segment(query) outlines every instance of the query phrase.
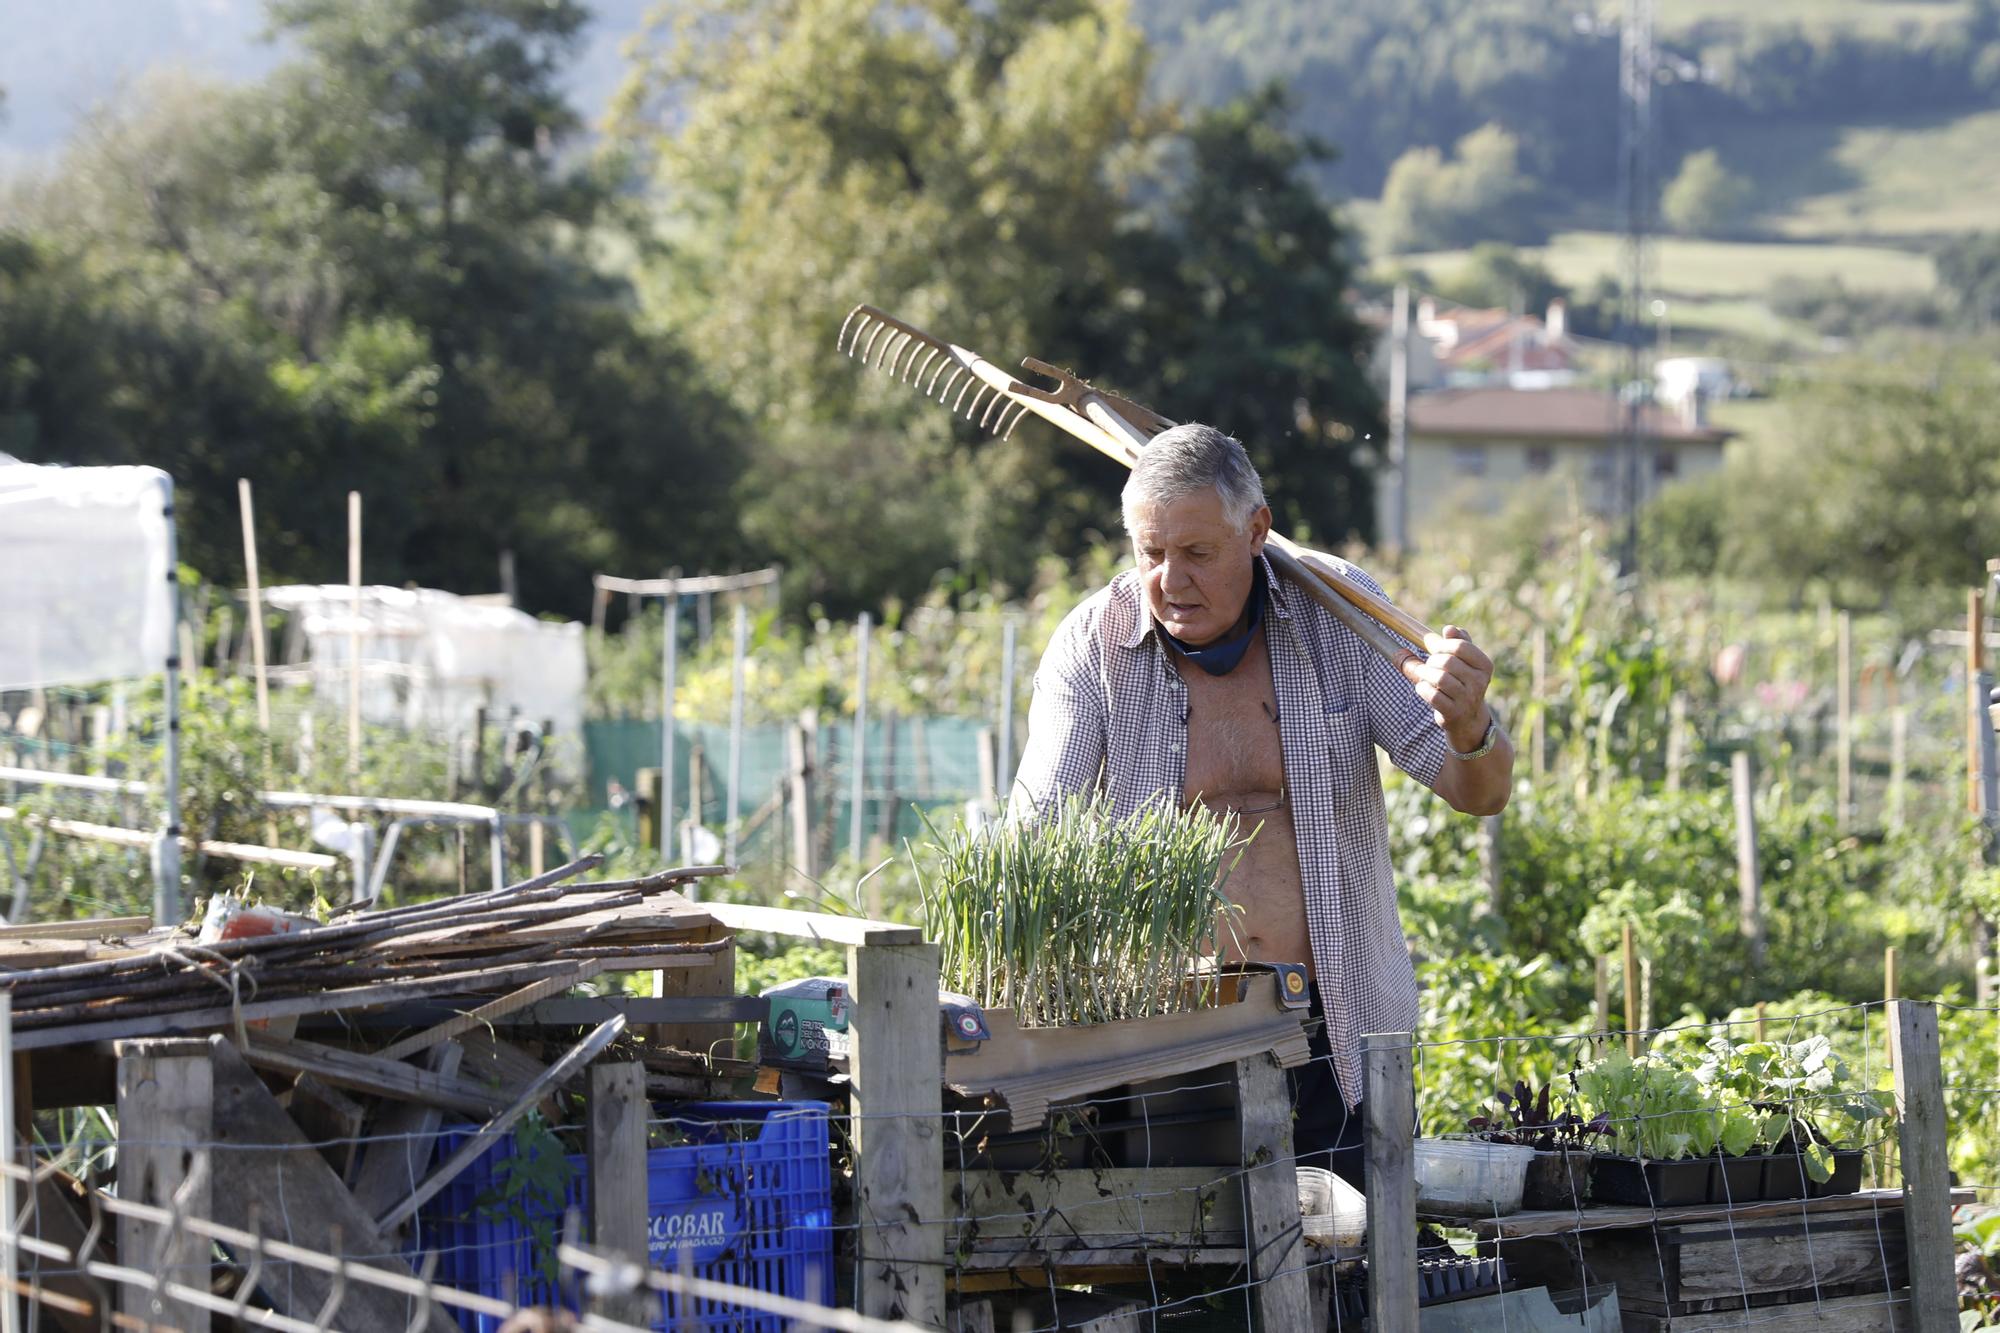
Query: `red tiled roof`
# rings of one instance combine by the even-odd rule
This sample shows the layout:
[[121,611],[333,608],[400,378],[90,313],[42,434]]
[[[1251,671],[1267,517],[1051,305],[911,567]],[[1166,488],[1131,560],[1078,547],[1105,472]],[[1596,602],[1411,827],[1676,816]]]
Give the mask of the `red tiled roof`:
[[[1614,395],[1602,389],[1574,388],[1527,390],[1484,387],[1430,391],[1410,396],[1407,429],[1412,436],[1490,438],[1598,439],[1623,430],[1623,412]],[[1713,426],[1689,427],[1678,414],[1648,404],[1641,419],[1648,438],[1718,444],[1733,433]]]

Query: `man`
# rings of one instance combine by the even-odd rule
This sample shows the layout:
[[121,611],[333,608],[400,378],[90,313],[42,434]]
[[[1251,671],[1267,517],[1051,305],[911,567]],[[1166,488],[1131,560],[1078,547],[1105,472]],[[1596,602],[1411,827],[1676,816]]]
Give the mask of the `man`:
[[[1503,809],[1510,791],[1513,748],[1485,702],[1493,664],[1459,629],[1447,626],[1397,669],[1300,589],[1278,580],[1261,552],[1272,523],[1260,480],[1240,443],[1208,426],[1182,424],[1147,444],[1122,496],[1137,566],[1079,605],[1058,628],[1037,671],[1029,737],[1012,798],[1018,816],[1075,793],[1105,792],[1121,816],[1160,796],[1238,814],[1246,834],[1256,830],[1226,886],[1239,910],[1232,957],[1304,964],[1313,978],[1312,1012],[1325,1018],[1311,1063],[1293,1075],[1297,1154],[1361,1183],[1360,1035],[1415,1028],[1418,990],[1397,910],[1375,746],[1462,813],[1489,814]],[[1380,587],[1352,565],[1337,561],[1346,575],[1377,593]]]

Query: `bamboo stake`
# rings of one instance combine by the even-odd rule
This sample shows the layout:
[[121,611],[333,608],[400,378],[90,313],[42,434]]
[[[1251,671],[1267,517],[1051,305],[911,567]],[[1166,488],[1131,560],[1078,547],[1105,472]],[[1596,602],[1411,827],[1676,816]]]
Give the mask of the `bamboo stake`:
[[[1973,589],[1968,592],[1967,607],[1967,629],[1966,690],[1969,695],[1975,695],[1980,674],[1984,671],[1984,589]],[[1982,740],[1979,728],[1986,715],[1985,701],[1974,697],[1967,719],[1967,810],[1979,814],[1981,807],[1981,784],[1980,759]]]
[[348,639],[349,671],[348,712],[348,770],[350,778],[358,780],[361,769],[360,757],[361,739],[360,705],[361,693],[360,631],[362,611],[361,568],[361,496],[357,490],[348,493],[348,534],[349,538],[348,567],[351,596],[351,618]]
[[1637,954],[1633,924],[1627,921],[1622,928],[1622,948],[1624,972],[1624,990],[1627,1055],[1635,1060],[1639,1053],[1639,984]]
[[268,689],[266,633],[261,595],[260,570],[255,532],[252,487],[247,477],[238,482],[239,502],[247,581],[247,594],[259,729],[266,738],[267,754],[271,723]]
[[[1884,986],[1885,1014],[1891,1011],[1886,1007],[1900,999],[1899,950],[1895,945],[1885,948],[1884,963]],[[1885,1043],[1890,1067],[1893,1072],[1895,1051],[1892,1035],[1892,1025],[1885,1023]]]
[[1851,612],[1841,611],[1837,621],[1836,663],[1837,673],[1837,780],[1838,827],[1843,831],[1851,827],[1854,814],[1853,761],[1852,621]]
[[1767,1038],[1767,1002],[1759,1001],[1755,1006],[1755,1033],[1757,1041],[1764,1042]]

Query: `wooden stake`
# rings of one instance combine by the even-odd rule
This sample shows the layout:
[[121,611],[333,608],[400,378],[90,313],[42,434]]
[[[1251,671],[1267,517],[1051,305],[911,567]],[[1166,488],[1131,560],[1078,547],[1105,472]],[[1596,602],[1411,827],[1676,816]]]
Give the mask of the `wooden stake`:
[[1891,829],[1901,829],[1905,816],[1905,795],[1907,776],[1908,709],[1898,705],[1891,713],[1891,766],[1887,807],[1887,823]]
[[792,861],[793,869],[807,880],[816,882],[818,870],[815,857],[814,831],[817,713],[810,707],[802,710],[788,734]]
[[1532,777],[1539,779],[1546,772],[1546,705],[1547,637],[1545,630],[1538,628],[1533,635],[1531,663],[1532,734],[1530,748]]
[[1687,709],[1684,695],[1677,689],[1670,698],[1668,729],[1665,762],[1665,789],[1672,794],[1682,790],[1682,772],[1685,766],[1685,733],[1687,725]]
[[257,711],[259,726],[268,743],[271,727],[267,672],[267,643],[261,596],[260,571],[254,523],[254,509],[251,482],[246,478],[238,480],[239,502],[247,583],[247,594]]
[[1597,1032],[1596,1037],[1597,1054],[1602,1057],[1611,1029],[1610,998],[1610,958],[1600,955],[1595,958],[1595,985],[1594,1000]]
[[[1884,961],[1884,997],[1886,1005],[1893,1005],[1900,997],[1899,950],[1895,945],[1885,948]],[[1895,1061],[1894,1022],[1890,1026],[1889,1060],[1893,1071]]]
[[1751,756],[1747,750],[1736,750],[1732,756],[1731,772],[1736,821],[1740,932],[1749,944],[1750,962],[1754,973],[1763,966],[1766,947],[1765,925],[1761,908],[1761,877]]
[[1937,1013],[1933,1004],[1899,1001],[1890,1004],[1888,1025],[1894,1053],[1895,1087],[1900,1114],[1899,1132],[1904,1180],[1904,1214],[1910,1285],[1910,1317],[1914,1333],[1955,1333],[1959,1328],[1946,1115]]
[[[1968,592],[1967,611],[1967,629],[1966,688],[1968,696],[1976,695],[1978,678],[1984,669],[1984,589],[1974,589]],[[1967,721],[1967,810],[1977,814],[1981,807],[1981,788],[1980,759],[1982,740],[1979,727],[1986,714],[1985,701],[1972,698]]]
[[1839,826],[1843,831],[1851,826],[1854,814],[1853,761],[1852,622],[1851,613],[1842,610],[1837,619],[1836,665],[1837,725],[1837,807]]
[[1366,1181],[1371,1312],[1373,1326],[1382,1329],[1417,1329],[1418,1286],[1414,1162],[1413,1034],[1366,1035],[1362,1038],[1366,1081],[1362,1110],[1365,1120]]
[[1637,953],[1633,924],[1627,921],[1622,928],[1622,951],[1627,1055],[1635,1060],[1639,1053],[1639,983]]
[[361,580],[362,562],[361,557],[362,503],[359,491],[350,491],[348,495],[348,567],[351,598],[351,618],[348,638],[349,674],[348,709],[348,770],[350,778],[358,780],[361,769],[361,662],[360,658],[362,601]]

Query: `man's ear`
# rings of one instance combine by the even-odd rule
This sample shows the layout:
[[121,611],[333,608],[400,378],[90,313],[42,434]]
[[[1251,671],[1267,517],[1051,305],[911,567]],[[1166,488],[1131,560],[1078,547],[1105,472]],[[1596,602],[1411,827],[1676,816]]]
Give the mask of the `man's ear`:
[[1252,515],[1249,522],[1249,531],[1253,557],[1261,554],[1272,527],[1272,514],[1269,506],[1262,506]]

